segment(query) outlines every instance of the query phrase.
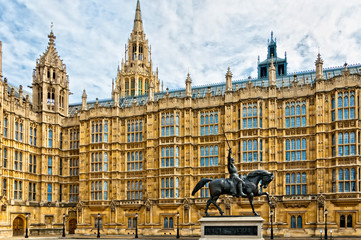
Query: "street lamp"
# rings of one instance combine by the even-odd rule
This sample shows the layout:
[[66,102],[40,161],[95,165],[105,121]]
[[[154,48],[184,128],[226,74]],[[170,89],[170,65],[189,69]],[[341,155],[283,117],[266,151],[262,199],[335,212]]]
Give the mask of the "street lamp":
[[326,207],[324,214],[325,212],[325,238],[324,236],[325,240],[328,239],[327,232],[327,216],[328,212]]
[[332,230],[330,230],[330,239],[332,240]]
[[26,216],[26,229],[25,238],[26,238],[30,237],[28,235],[28,217],[29,217],[27,213]]
[[97,238],[100,238],[100,213],[98,213],[97,217],[98,221],[96,222],[98,222],[97,227]]
[[179,229],[179,212],[177,212],[177,237],[175,238],[180,238]]
[[63,213],[63,228],[62,237],[65,237],[65,213]]
[[136,213],[135,218],[136,222],[135,220],[135,225],[136,229],[135,238],[138,238],[138,223],[137,225],[138,221],[138,218],[137,220],[138,216],[138,213]]
[[274,239],[273,232],[273,215],[274,213],[272,209],[270,213],[271,223],[271,235],[270,239]]
[[320,232],[321,240],[322,240],[322,234],[323,230],[321,228]]

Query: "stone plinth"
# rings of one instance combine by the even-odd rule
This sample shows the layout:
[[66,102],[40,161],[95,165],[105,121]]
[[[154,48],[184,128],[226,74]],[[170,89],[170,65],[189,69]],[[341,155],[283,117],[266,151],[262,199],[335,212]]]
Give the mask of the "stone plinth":
[[252,239],[263,240],[262,233],[262,226],[263,218],[256,216],[212,216],[210,217],[203,217],[199,220],[201,223],[201,236],[200,240],[227,239]]

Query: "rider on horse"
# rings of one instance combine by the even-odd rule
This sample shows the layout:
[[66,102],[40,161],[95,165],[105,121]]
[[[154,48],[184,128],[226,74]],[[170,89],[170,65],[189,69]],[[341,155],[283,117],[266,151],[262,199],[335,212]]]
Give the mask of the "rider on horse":
[[242,197],[247,197],[247,195],[243,193],[243,190],[242,190],[244,182],[243,179],[240,178],[238,172],[237,174],[237,169],[234,164],[234,158],[231,157],[232,150],[233,149],[229,148],[228,161],[228,170],[230,174],[230,178],[231,178],[234,184],[234,188],[231,191],[233,195],[233,197],[237,196],[237,197],[241,196]]

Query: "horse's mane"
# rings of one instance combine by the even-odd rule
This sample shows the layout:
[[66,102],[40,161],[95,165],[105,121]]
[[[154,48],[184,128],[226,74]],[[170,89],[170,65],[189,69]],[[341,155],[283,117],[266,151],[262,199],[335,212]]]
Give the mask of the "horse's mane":
[[259,175],[269,175],[273,174],[265,170],[256,170],[252,172],[247,175],[246,179],[255,177]]

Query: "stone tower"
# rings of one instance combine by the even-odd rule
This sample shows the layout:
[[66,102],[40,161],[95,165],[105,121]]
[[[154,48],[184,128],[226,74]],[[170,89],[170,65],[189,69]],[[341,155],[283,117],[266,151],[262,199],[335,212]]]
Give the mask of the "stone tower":
[[[148,44],[148,41],[144,32],[143,27],[139,0],[138,0],[136,10],[133,29],[128,40],[128,45],[125,46],[125,59],[122,59],[121,70],[118,66],[116,81],[116,87],[122,97],[149,94],[150,82],[152,82],[155,88],[155,92],[159,92],[158,68],[154,74],[151,57],[151,48]],[[114,89],[112,98],[114,99]]]
[[32,85],[33,91],[33,106],[35,111],[42,111],[58,113],[64,116],[68,116],[69,90],[69,80],[66,71],[66,66],[60,58],[56,50],[54,42],[56,38],[53,33],[53,29],[51,27],[51,31],[48,36],[49,40],[47,49],[43,54],[36,62],[36,67],[33,72],[33,81]]
[[264,61],[260,62],[259,56],[258,59],[258,78],[268,78],[269,68],[270,67],[272,58],[273,58],[274,65],[276,73],[276,77],[277,76],[287,75],[287,56],[285,51],[285,58],[279,58],[277,55],[277,44],[276,39],[273,38],[273,32],[271,32],[271,40],[268,41],[268,50],[267,57]]

